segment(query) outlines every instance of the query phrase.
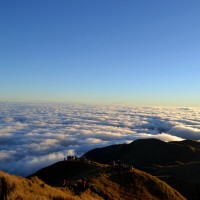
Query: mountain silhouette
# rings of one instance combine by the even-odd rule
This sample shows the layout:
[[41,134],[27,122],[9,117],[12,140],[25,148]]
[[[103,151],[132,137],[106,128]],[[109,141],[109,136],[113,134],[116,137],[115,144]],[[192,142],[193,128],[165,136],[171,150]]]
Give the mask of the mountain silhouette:
[[159,179],[163,180],[182,194],[189,199],[196,200],[200,200],[200,143],[196,141],[187,140],[171,142],[164,142],[160,140],[156,139],[140,139],[128,144],[113,145],[106,147],[94,149],[88,152],[84,155],[88,158],[97,162],[104,163],[108,163],[114,160],[120,159],[125,162],[130,163],[135,167],[136,167],[159,178]]
[[61,161],[41,169],[29,176],[25,178],[10,175],[0,171],[0,196],[2,193],[3,180],[5,180],[8,188],[8,198],[13,200],[22,199],[42,199],[63,200],[68,199],[74,200],[81,199],[90,200],[88,199],[124,200],[137,199],[135,200],[152,199],[163,199],[167,200],[176,199],[189,199],[196,200],[200,199],[200,146],[198,142],[188,140],[177,142],[166,142],[156,139],[140,139],[128,144],[123,144],[113,145],[106,147],[94,149],[88,152],[83,157],[87,159],[79,159],[67,161]]
[[114,160],[121,160],[127,163],[132,163],[136,167],[142,168],[143,167],[153,165],[167,165],[172,164],[177,162],[181,162],[185,163],[195,161],[200,161],[200,150],[183,142],[170,143],[166,142],[156,139],[140,139],[128,144],[113,145],[106,147],[94,149],[86,153],[85,155],[87,158],[100,163],[108,163]]

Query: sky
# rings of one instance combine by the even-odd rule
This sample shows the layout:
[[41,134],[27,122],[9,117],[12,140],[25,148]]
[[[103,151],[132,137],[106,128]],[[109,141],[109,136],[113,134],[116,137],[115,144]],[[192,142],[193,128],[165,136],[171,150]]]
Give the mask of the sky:
[[185,0],[169,0],[165,1],[155,0],[72,0],[36,0],[32,1],[20,0],[0,1],[0,101],[49,102],[96,103],[112,103],[140,105],[173,106],[200,106],[200,81],[199,77],[200,71],[200,11],[200,2],[196,0],[191,1]]

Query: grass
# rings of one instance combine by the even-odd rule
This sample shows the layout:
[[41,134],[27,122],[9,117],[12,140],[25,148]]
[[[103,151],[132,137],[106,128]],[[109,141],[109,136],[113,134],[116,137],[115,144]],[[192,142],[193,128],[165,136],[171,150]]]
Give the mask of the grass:
[[117,174],[112,174],[111,179],[120,185],[120,196],[124,199],[130,199],[130,195],[133,199],[161,199],[170,200],[174,199],[178,200],[185,199],[185,198],[172,188],[169,186],[164,182],[146,173],[135,169],[130,172],[125,172],[122,177]]
[[[60,187],[53,187],[48,185],[44,182],[38,178],[34,176],[29,179],[24,178],[10,175],[0,171],[0,181],[4,177],[6,181],[8,188],[8,199],[11,200],[81,200],[79,199],[86,200],[128,200],[132,199],[141,200],[149,199],[182,200],[186,199],[176,191],[169,186],[164,182],[146,173],[136,169],[119,173],[115,171],[109,171],[105,165],[101,165],[96,163],[82,163],[74,162],[76,163],[68,162],[69,166],[77,165],[78,175],[82,176],[85,175],[90,179],[90,188],[82,192],[78,193],[68,188]],[[57,166],[60,170],[62,167],[60,162],[59,165],[53,165],[52,175],[50,174],[51,168],[45,168],[48,170],[48,174],[53,178],[58,172],[56,168]],[[75,178],[71,181],[77,184],[81,182],[80,177]],[[67,171],[71,173],[77,170],[73,168],[72,171]],[[66,168],[67,162],[63,163]],[[79,165],[83,165],[83,170]],[[65,176],[68,174],[64,174]]]
[[80,199],[79,197],[75,197],[69,192],[64,191],[58,188],[54,188],[49,186],[36,177],[34,177],[30,180],[21,177],[13,176],[12,176],[0,171],[0,181],[3,177],[5,178],[8,189],[8,199],[13,200],[76,200]]

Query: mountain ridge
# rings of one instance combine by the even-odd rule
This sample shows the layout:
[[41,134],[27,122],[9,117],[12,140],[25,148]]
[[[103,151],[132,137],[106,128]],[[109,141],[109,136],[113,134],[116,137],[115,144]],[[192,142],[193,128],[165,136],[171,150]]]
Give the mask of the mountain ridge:
[[[127,144],[120,144],[91,150],[84,155],[82,159],[60,161],[44,168],[25,178],[13,176],[0,171],[0,179],[1,181],[4,177],[9,188],[9,198],[14,200],[21,199],[44,199],[61,200],[70,199],[74,200],[83,199],[98,199],[116,200],[128,199],[167,199],[190,199],[197,200],[200,196],[200,166],[200,154],[199,143],[194,141],[169,142],[167,143],[157,139],[140,139]],[[87,180],[87,190],[83,184],[84,180]],[[2,192],[0,188],[0,194]]]
[[178,161],[186,163],[187,162],[197,161],[200,160],[200,149],[198,149],[193,146],[189,145],[185,145],[182,143],[173,143],[169,142],[169,143],[156,139],[140,139],[134,141],[129,144],[113,145],[101,148],[94,149],[83,155],[89,159],[90,159],[100,163],[108,164],[108,163],[119,159],[123,161],[128,163],[132,163],[135,167],[139,167],[139,168],[147,166],[154,164],[158,164],[165,165],[171,163],[171,164]]
[[120,159],[123,161],[131,164],[135,167],[153,175],[164,181],[174,188],[182,194],[189,199],[195,200],[200,199],[200,143],[196,141],[189,140],[166,142],[156,139],[140,139],[132,142],[119,147],[114,145],[102,148],[94,149],[86,153],[84,156],[101,163],[109,163],[113,159],[117,159],[116,155],[118,154]]
[[[42,169],[35,173],[31,176],[29,178],[36,176],[46,182],[49,181],[45,178],[50,175],[50,170],[52,176],[54,171],[58,171],[57,175],[52,182],[48,182],[50,185],[55,186],[54,183],[56,182],[61,184],[56,187],[62,187],[61,178],[65,178],[70,182],[70,187],[74,187],[74,185],[80,185],[82,177],[85,177],[89,182],[91,191],[98,194],[98,196],[103,197],[103,199],[122,199],[142,199],[185,199],[182,195],[168,185],[166,183],[147,173],[137,169],[118,169],[119,165],[115,165],[112,169],[109,165],[101,164],[87,160],[83,161],[79,160],[72,161],[61,161]],[[63,174],[63,176],[59,175]]]

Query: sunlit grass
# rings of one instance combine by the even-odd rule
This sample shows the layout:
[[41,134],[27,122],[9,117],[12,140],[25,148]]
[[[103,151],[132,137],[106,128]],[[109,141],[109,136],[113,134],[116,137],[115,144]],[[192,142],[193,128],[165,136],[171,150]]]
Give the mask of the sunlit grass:
[[[116,171],[111,171],[107,169],[103,164],[102,169],[95,173],[93,171],[92,176],[89,177],[90,181],[90,188],[77,194],[74,191],[67,187],[52,187],[46,184],[37,177],[33,177],[29,179],[24,178],[10,175],[0,171],[0,181],[4,177],[6,181],[8,188],[8,199],[11,200],[81,200],[79,199],[88,200],[101,200],[105,199],[114,200],[127,200],[134,199],[139,200],[150,199],[181,200],[185,200],[185,198],[172,188],[162,181],[153,176],[139,170],[134,169],[130,171],[130,170],[120,173]],[[78,179],[73,181],[73,183],[81,183],[80,179]]]
[[64,199],[73,200],[77,200],[81,198],[75,197],[71,194],[69,192],[63,191],[60,189],[51,187],[46,184],[36,177],[35,177],[30,180],[21,177],[13,176],[7,174],[3,172],[0,172],[0,178],[5,177],[8,188],[8,199],[13,200],[66,200]]

